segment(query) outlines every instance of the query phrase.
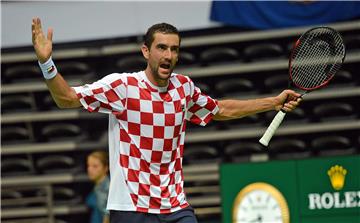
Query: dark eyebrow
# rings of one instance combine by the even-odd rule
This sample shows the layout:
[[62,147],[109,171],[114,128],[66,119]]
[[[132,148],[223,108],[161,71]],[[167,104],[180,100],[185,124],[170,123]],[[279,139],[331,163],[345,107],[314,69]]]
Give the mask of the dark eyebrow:
[[173,45],[175,46],[171,46],[172,49],[179,50],[180,47],[177,45]]
[[[155,46],[159,47],[163,47],[168,48],[169,46],[165,44],[161,43],[160,43]],[[177,49],[175,50],[179,49],[179,46],[178,45],[174,45],[169,47],[172,49]]]
[[156,45],[158,46],[156,47],[163,47],[168,48],[168,46],[166,44],[160,43]]

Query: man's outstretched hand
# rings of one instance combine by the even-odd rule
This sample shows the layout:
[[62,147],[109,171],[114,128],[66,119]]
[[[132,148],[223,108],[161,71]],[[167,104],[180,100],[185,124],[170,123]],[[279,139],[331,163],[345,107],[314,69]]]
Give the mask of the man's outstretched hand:
[[47,32],[47,36],[46,38],[42,30],[40,18],[36,17],[32,19],[32,40],[35,51],[35,52],[40,63],[44,63],[51,57],[52,51],[52,42],[53,32],[52,28],[49,28]]

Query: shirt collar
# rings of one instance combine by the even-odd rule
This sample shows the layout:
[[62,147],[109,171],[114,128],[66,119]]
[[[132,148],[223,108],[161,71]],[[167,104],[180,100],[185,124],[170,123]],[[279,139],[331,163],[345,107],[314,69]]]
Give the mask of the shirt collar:
[[168,84],[167,86],[161,87],[157,86],[152,83],[151,82],[147,77],[145,71],[142,71],[140,74],[142,79],[153,89],[163,93],[163,92],[167,92],[169,83]]

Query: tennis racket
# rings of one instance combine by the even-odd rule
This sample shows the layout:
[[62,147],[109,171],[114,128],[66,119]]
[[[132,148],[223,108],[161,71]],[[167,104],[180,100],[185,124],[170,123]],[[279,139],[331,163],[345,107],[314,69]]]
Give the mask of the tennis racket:
[[[328,27],[316,27],[305,32],[294,44],[289,60],[289,87],[303,96],[305,94],[309,92],[323,87],[327,85],[341,67],[345,58],[345,47],[341,36],[335,29]],[[267,146],[269,142],[286,115],[286,111],[280,110],[274,118],[262,137],[259,141],[262,145]]]

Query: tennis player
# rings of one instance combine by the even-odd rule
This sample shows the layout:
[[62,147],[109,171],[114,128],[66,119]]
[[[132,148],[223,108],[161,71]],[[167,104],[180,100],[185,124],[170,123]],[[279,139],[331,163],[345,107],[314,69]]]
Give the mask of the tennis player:
[[282,109],[289,112],[296,108],[300,101],[300,95],[291,90],[285,90],[277,96],[250,100],[216,100],[202,93],[189,77],[181,74],[172,73],[179,59],[180,39],[178,30],[173,26],[167,23],[155,24],[148,29],[141,50],[143,55],[147,61],[147,66],[145,70],[133,73],[112,73],[93,83],[71,88],[58,71],[52,58],[52,45],[53,29],[48,29],[46,37],[42,31],[40,18],[34,18],[32,22],[32,39],[35,51],[48,88],[56,104],[61,108],[69,108],[82,107],[91,112],[101,112],[109,115],[109,131],[110,185],[107,208],[110,212],[110,223],[164,222],[181,223],[196,223],[197,220],[193,210],[187,201],[184,189],[184,182],[182,165],[186,125],[187,121],[204,126],[212,120],[224,120],[235,119],[265,111]]

